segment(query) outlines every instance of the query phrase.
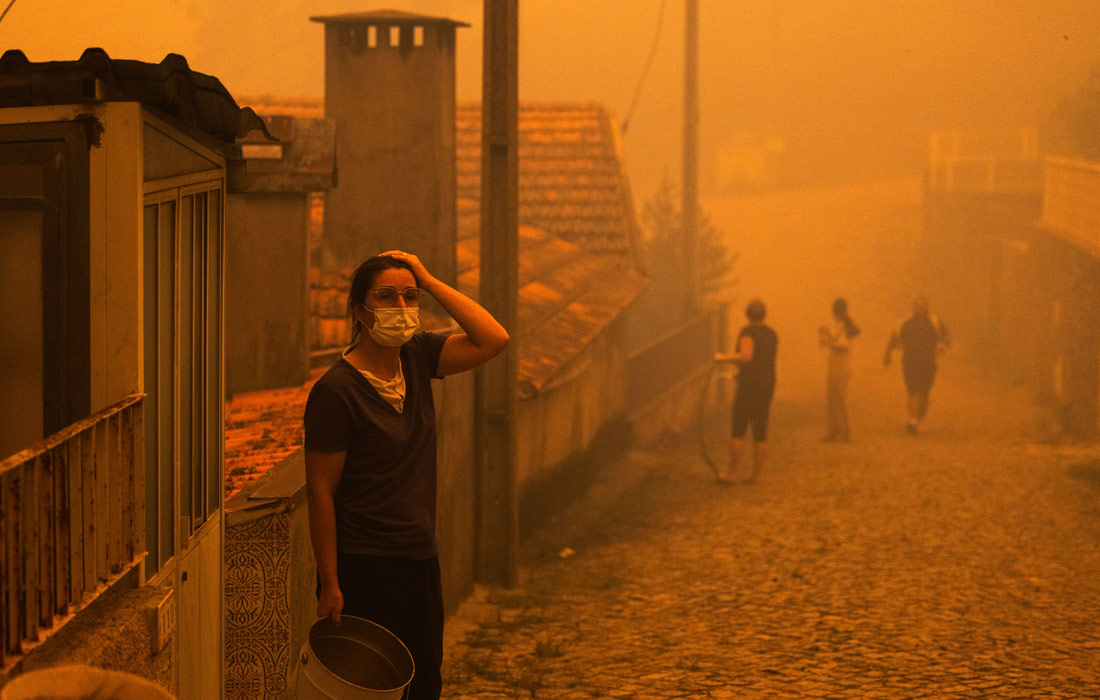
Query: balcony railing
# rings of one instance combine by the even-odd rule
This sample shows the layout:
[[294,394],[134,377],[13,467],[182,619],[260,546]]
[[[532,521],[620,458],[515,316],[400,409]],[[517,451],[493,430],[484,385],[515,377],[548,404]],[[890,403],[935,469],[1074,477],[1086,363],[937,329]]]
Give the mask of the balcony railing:
[[145,553],[145,512],[143,394],[134,394],[1,461],[0,469],[0,669],[41,642],[139,562]]
[[1041,227],[1081,247],[1100,259],[1100,163],[1056,158],[1049,158],[1046,162]]
[[1016,194],[1037,193],[1041,185],[1041,168],[1037,132],[1033,129],[1010,129],[1008,130],[935,132],[930,136],[929,151],[928,187],[931,191],[992,194]]

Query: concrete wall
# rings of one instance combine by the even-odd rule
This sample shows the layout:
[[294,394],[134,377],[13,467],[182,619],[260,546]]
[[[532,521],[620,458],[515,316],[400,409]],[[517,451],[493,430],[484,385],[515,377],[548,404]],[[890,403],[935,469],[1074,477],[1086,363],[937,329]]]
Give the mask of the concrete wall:
[[616,418],[623,416],[626,410],[626,359],[623,320],[619,319],[561,370],[559,375],[533,397],[520,400],[517,411],[517,482],[520,488],[543,477],[570,457],[587,449],[603,425]]
[[103,122],[102,147],[90,150],[91,167],[92,176],[90,206],[90,297],[93,310],[91,332],[92,382],[91,410],[96,411],[142,388],[141,335],[141,302],[143,286],[142,204],[142,110],[137,103],[106,103],[97,106]]
[[[116,102],[0,109],[0,124],[20,125],[62,123],[84,124],[96,132],[95,125],[103,129],[92,137],[87,153],[89,179],[80,185],[87,188],[87,212],[78,202],[67,202],[62,234],[69,242],[69,256],[75,256],[86,244],[88,253],[87,268],[78,271],[57,269],[57,261],[46,261],[47,282],[53,283],[56,275],[65,273],[68,285],[88,284],[88,306],[80,312],[88,326],[86,354],[82,356],[81,377],[69,377],[69,386],[88,393],[88,397],[69,397],[70,402],[83,406],[79,415],[69,415],[72,421],[103,408],[140,389],[141,346],[139,340],[142,261],[141,232],[142,189],[142,111],[139,104]],[[67,326],[74,329],[78,324],[70,319]],[[73,355],[82,354],[70,349]]]
[[307,274],[309,265],[307,247],[309,207],[306,194],[249,193],[229,196],[227,213],[225,286],[226,340],[226,394],[300,385],[308,378],[308,356],[307,321],[309,315]]
[[1052,346],[1049,330],[1053,301],[1052,292],[1037,263],[1042,253],[1037,241],[1024,238],[1016,238],[1002,242],[999,252],[998,277],[995,281],[992,322],[996,336],[997,358],[996,368],[1014,384],[1029,386],[1041,390],[1050,377],[1049,358]]
[[1069,435],[1080,438],[1092,438],[1100,431],[1100,318],[1100,262],[1074,246],[1055,238],[1047,242],[1044,258],[1038,261],[1048,283],[1051,303],[1046,334],[1053,346],[1049,355],[1049,391],[1060,425]]
[[454,47],[454,26],[447,24],[425,24],[423,46],[413,47],[410,27],[403,28],[400,47],[389,46],[389,27],[377,26],[378,46],[370,49],[365,41],[369,23],[327,23],[325,30],[325,115],[336,121],[337,185],[326,194],[322,266],[328,270],[348,269],[381,250],[401,248],[416,252],[435,275],[449,284],[455,284],[456,199]]

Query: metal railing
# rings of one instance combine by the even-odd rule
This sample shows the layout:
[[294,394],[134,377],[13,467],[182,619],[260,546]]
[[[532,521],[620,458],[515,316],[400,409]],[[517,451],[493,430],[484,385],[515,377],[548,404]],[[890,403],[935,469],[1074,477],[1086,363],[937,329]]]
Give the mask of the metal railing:
[[1100,259],[1100,163],[1056,158],[1048,158],[1045,164],[1044,191],[1040,226],[1049,231],[1085,248],[1095,256]]
[[0,669],[47,637],[140,561],[145,552],[145,507],[143,395],[136,393],[1,461],[0,471]]

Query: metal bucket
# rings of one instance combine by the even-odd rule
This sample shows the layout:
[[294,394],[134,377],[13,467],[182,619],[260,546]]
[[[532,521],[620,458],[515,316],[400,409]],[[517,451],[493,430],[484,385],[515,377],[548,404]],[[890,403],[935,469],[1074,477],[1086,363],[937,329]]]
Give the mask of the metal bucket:
[[72,665],[46,668],[29,672],[14,679],[0,691],[0,700],[173,700],[173,696],[160,686],[132,674],[83,665]]
[[295,689],[298,700],[327,700],[334,698],[353,700],[398,700],[403,697],[414,673],[414,664],[411,654],[401,640],[384,627],[365,619],[342,614],[340,624],[336,625],[327,618],[320,618],[310,629],[308,642],[303,645],[299,659]]

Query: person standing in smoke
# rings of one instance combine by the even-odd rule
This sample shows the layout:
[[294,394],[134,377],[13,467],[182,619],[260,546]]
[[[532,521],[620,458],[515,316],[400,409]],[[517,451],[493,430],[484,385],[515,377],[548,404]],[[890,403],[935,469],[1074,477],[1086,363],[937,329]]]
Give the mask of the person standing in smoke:
[[819,327],[819,343],[828,350],[826,391],[827,407],[827,431],[823,441],[830,442],[849,442],[851,437],[847,405],[848,387],[851,375],[850,362],[851,341],[861,332],[849,316],[847,300],[838,298],[833,301],[832,311],[834,320],[833,324]]
[[902,354],[902,372],[908,395],[908,414],[907,431],[914,436],[920,432],[922,422],[928,410],[930,391],[935,379],[937,368],[937,357],[949,347],[950,339],[947,329],[937,317],[929,313],[929,304],[926,297],[919,296],[913,302],[912,313],[900,321],[890,338],[884,355],[884,365],[889,367],[893,351],[900,347]]
[[[304,417],[305,464],[309,526],[317,567],[317,615],[339,623],[342,613],[372,620],[396,634],[411,652],[416,668],[408,693],[409,700],[436,700],[440,697],[444,615],[436,535],[437,435],[431,380],[474,369],[501,353],[509,341],[508,332],[479,304],[432,276],[415,254],[391,250],[362,262],[351,281],[347,310],[352,329],[351,343],[337,362],[315,383],[307,400]],[[461,331],[447,335],[419,331],[419,304],[424,293],[431,294],[459,325]]]
[[745,312],[749,323],[741,329],[737,339],[735,353],[715,353],[714,360],[721,362],[731,362],[739,365],[733,409],[729,464],[726,471],[717,477],[722,484],[734,484],[733,475],[744,451],[748,425],[752,424],[754,445],[752,470],[744,482],[754,482],[761,471],[767,452],[767,428],[776,379],[775,368],[778,338],[773,329],[764,324],[767,309],[761,299],[753,299],[748,304]]

